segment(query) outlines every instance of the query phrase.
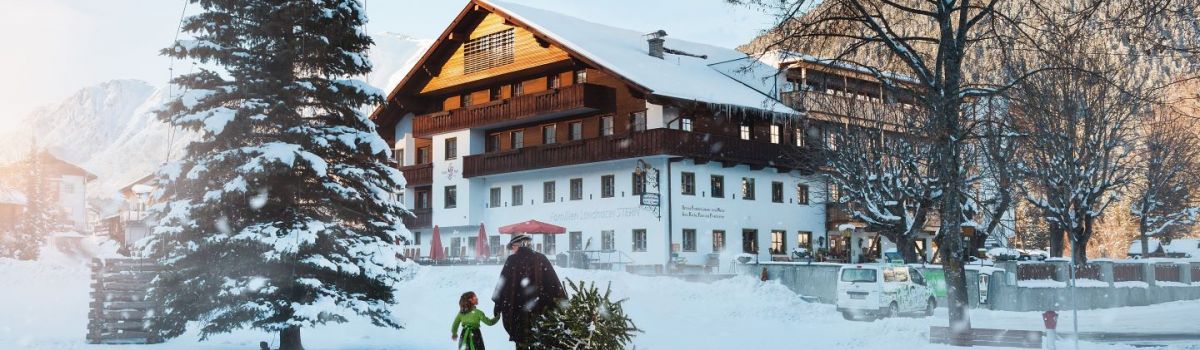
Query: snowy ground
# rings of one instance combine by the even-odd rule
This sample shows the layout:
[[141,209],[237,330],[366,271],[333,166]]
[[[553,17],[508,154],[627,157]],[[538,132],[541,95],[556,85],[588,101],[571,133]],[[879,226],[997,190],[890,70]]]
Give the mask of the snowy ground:
[[[563,269],[559,274],[570,279],[611,283],[615,295],[629,298],[626,311],[645,332],[634,339],[638,349],[756,349],[779,348],[855,349],[951,349],[927,344],[927,326],[947,324],[944,308],[931,318],[905,318],[866,322],[843,321],[831,305],[806,303],[777,283],[761,283],[751,278],[742,277],[709,284],[691,283],[665,277],[644,277],[619,273]],[[257,349],[258,340],[272,341],[274,336],[255,331],[243,331],[197,343],[194,333],[160,345],[102,346],[85,344],[89,271],[81,264],[12,261],[0,259],[0,349],[107,349],[120,350]],[[456,311],[457,295],[469,290],[489,296],[499,271],[498,266],[421,268],[409,282],[397,289],[403,304],[394,309],[407,326],[403,330],[378,329],[362,321],[307,330],[303,334],[307,349],[454,349],[448,328]],[[1200,302],[1179,302],[1162,305],[1081,312],[1081,332],[1153,332],[1200,333]],[[1041,324],[1040,314],[973,310],[972,317],[975,327],[1022,329],[1038,329]],[[489,349],[512,349],[499,325],[483,329]],[[1083,349],[1133,349],[1130,345],[1083,343]],[[1170,349],[1200,349],[1200,341],[1174,341]],[[491,314],[492,303],[483,296],[480,307]],[[1060,319],[1060,324],[1070,326],[1069,314]],[[1060,348],[1069,348],[1070,343],[1062,339]]]

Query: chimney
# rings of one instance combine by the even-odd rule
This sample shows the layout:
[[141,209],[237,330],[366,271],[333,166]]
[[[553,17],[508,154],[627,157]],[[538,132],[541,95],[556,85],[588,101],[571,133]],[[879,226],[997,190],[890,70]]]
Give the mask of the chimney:
[[648,55],[661,59],[664,59],[664,45],[665,39],[662,39],[668,35],[664,30],[658,30],[658,31],[647,34],[646,35],[648,43]]

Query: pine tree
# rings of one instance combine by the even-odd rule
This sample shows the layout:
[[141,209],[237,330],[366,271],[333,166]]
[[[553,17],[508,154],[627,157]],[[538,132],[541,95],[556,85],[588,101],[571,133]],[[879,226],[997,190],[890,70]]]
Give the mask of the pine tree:
[[46,239],[56,226],[57,206],[50,200],[44,172],[44,164],[42,156],[37,150],[36,142],[34,142],[26,159],[22,161],[22,168],[24,172],[21,176],[24,184],[23,189],[26,201],[24,210],[12,235],[7,235],[8,239],[4,242],[0,242],[0,256],[9,257],[24,260],[36,260],[39,255],[39,251]]
[[172,80],[187,91],[160,112],[160,119],[201,135],[181,160],[166,165],[158,172],[159,204],[151,209],[159,222],[142,249],[164,266],[151,295],[163,307],[157,327],[165,338],[182,335],[188,321],[198,321],[201,338],[245,327],[280,333],[280,349],[301,349],[300,328],[345,322],[352,313],[369,318],[376,326],[401,328],[388,308],[397,301],[392,288],[404,267],[394,258],[399,250],[391,243],[408,234],[400,218],[405,209],[390,191],[403,186],[402,174],[389,164],[389,147],[358,108],[382,101],[378,91],[351,77],[367,74],[371,67],[365,52],[373,42],[360,28],[366,21],[361,2],[355,0],[189,0],[204,11],[185,20],[182,28],[194,36],[162,51],[165,55],[221,66],[221,71],[204,69]]
[[539,316],[536,321],[533,333],[534,348],[545,349],[601,350],[623,349],[629,344],[636,333],[641,332],[629,317],[624,313],[622,305],[625,300],[611,301],[611,285],[602,295],[594,283],[589,285],[585,282],[576,283],[567,279],[572,294],[563,304]]

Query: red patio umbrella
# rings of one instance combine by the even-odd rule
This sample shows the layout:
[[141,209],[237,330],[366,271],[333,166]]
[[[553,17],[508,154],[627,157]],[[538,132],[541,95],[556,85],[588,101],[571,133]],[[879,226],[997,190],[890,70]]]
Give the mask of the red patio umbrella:
[[500,227],[499,232],[503,234],[516,234],[520,233],[531,234],[563,234],[567,230],[563,227],[542,222],[535,220],[530,220],[524,222]]
[[441,242],[439,228],[435,225],[433,229],[432,237],[431,242],[430,259],[435,261],[439,261],[445,258],[443,248],[443,246]]
[[488,257],[490,254],[488,247],[487,236],[484,226],[481,222],[479,229],[478,236],[476,240],[476,259],[482,259]]

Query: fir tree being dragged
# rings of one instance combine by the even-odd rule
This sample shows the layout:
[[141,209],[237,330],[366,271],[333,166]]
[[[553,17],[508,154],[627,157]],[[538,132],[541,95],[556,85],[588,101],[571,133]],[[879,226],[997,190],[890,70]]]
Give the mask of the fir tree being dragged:
[[201,338],[245,328],[278,333],[280,350],[302,349],[300,329],[361,316],[377,326],[400,328],[390,309],[397,301],[393,289],[406,265],[394,258],[399,251],[394,242],[407,234],[400,216],[406,211],[391,190],[404,187],[401,173],[391,164],[389,147],[359,108],[381,101],[380,92],[348,77],[363,76],[372,69],[365,53],[373,41],[362,30],[366,17],[360,0],[190,0],[203,10],[187,18],[181,28],[193,37],[164,50],[164,54],[219,66],[219,71],[202,68],[173,80],[186,91],[158,114],[166,122],[199,135],[180,160],[166,165],[158,172],[158,204],[151,209],[157,224],[142,249],[164,265],[150,296],[163,307],[156,326],[166,338],[181,336],[194,321]]
[[570,294],[569,298],[556,308],[552,308],[537,319],[533,330],[534,348],[543,349],[600,350],[624,349],[631,343],[634,336],[642,331],[638,329],[630,317],[624,313],[622,305],[625,299],[615,301],[611,300],[611,286],[606,287],[606,291],[602,293],[596,288],[595,283],[590,284],[583,282],[576,283],[568,279]]

